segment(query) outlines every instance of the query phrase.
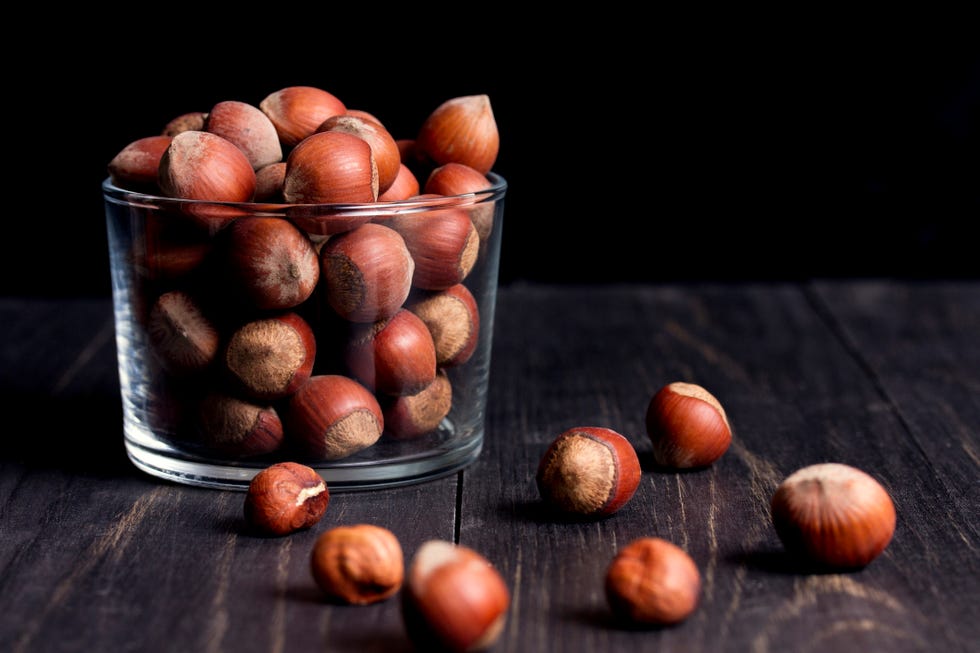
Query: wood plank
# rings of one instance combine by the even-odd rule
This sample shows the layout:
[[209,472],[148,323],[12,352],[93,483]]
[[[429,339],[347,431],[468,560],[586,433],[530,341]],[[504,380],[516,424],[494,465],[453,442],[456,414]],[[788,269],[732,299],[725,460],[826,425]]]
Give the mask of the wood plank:
[[[485,553],[502,570],[513,591],[514,606],[499,651],[683,650],[766,651],[798,650],[875,651],[968,650],[976,641],[977,603],[975,537],[949,526],[948,488],[926,470],[929,462],[895,406],[882,393],[863,361],[858,361],[797,285],[519,288],[502,296],[495,345],[487,455],[464,475],[461,541]],[[802,465],[835,460],[862,468],[880,479],[896,500],[900,523],[890,548],[867,568],[851,573],[811,574],[785,557],[769,520],[768,503],[777,482]],[[565,428],[587,424],[610,426],[631,438],[645,464],[644,478],[635,497],[620,513],[599,522],[563,522],[541,507],[534,481],[536,466],[549,441]],[[702,570],[704,587],[700,609],[686,622],[674,628],[637,631],[622,627],[608,612],[602,585],[605,569],[616,550],[635,537],[661,535],[687,549]],[[735,442],[725,457],[706,470],[674,474],[653,466],[643,424],[647,401],[660,386],[675,379],[701,383],[723,401],[736,430]]]

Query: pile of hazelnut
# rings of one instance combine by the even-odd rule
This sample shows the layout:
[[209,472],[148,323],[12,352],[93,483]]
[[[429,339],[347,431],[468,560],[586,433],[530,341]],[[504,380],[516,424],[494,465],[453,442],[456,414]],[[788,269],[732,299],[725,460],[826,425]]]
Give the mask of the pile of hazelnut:
[[[133,233],[132,269],[136,271],[137,314],[150,349],[158,431],[177,434],[174,441],[231,458],[294,458],[315,461],[338,461],[370,447],[383,436],[407,441],[435,431],[453,407],[452,369],[466,365],[479,344],[480,312],[467,278],[485,256],[495,219],[490,173],[500,147],[497,127],[487,95],[455,97],[438,106],[410,139],[396,139],[373,114],[349,108],[330,92],[313,86],[289,86],[272,93],[257,104],[223,100],[207,110],[177,116],[159,133],[128,143],[108,164],[109,179],[118,188],[173,200],[142,209]],[[412,210],[385,210],[410,203]]]
[[[493,645],[504,627],[510,603],[509,589],[489,561],[473,549],[438,540],[426,541],[413,556],[406,582],[402,547],[389,529],[369,524],[335,526],[318,535],[310,555],[311,571],[316,584],[330,600],[364,606],[388,599],[402,589],[402,615],[407,634],[420,650],[473,651]],[[878,481],[862,470],[841,463],[821,463],[804,467],[785,478],[771,495],[771,522],[789,554],[817,569],[847,570],[865,567],[889,546],[897,518],[891,497]],[[610,428],[583,425],[563,431],[549,445],[538,463],[536,482],[543,503],[556,513],[584,520],[606,518],[621,510],[632,498],[641,480],[640,460],[630,440]],[[702,582],[698,565],[684,549],[666,539],[650,535],[633,539],[612,556],[605,569],[604,592],[612,613],[631,625],[667,627],[684,622],[699,605]],[[703,469],[713,464],[729,449],[733,432],[724,408],[715,396],[698,384],[675,381],[660,388],[649,401],[645,426],[657,464],[666,470]],[[245,497],[244,512],[247,523],[260,533],[279,537],[314,526],[324,516],[330,495],[326,484],[312,468],[289,462],[272,465],[255,476]]]

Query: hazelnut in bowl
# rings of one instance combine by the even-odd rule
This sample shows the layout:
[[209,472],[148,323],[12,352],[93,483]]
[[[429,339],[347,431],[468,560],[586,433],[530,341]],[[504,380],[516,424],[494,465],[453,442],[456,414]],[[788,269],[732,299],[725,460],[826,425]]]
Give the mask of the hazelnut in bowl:
[[499,143],[488,96],[456,97],[435,109],[417,132],[397,141],[375,114],[349,107],[326,90],[298,85],[281,89],[251,103],[230,100],[179,116],[156,133],[135,138],[111,160],[102,186],[108,238],[125,446],[132,463],[151,475],[193,485],[244,490],[259,471],[277,462],[296,461],[314,468],[335,492],[416,483],[452,473],[476,460],[482,448],[506,180],[492,169]]

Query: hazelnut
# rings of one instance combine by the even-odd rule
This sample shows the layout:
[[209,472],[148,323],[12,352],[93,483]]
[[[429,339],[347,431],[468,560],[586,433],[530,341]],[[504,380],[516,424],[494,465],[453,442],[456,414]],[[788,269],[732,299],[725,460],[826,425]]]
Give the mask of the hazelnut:
[[440,369],[431,383],[416,394],[410,395],[385,397],[382,405],[385,428],[384,433],[390,437],[397,439],[409,439],[419,437],[436,429],[452,408],[452,386],[445,370]]
[[282,314],[250,321],[237,328],[230,336],[224,350],[224,364],[230,376],[239,388],[251,398],[266,401],[277,400],[292,394],[310,377],[315,360],[316,348],[315,336],[309,324],[296,313],[288,312]]
[[398,232],[402,237],[415,263],[412,285],[418,288],[430,290],[441,290],[462,282],[472,270],[478,257],[480,245],[479,237],[467,213],[461,209],[451,208],[421,212],[397,214],[384,221],[384,225]]
[[502,577],[489,561],[473,549],[441,540],[431,540],[422,544],[413,558],[402,594],[402,616],[409,637],[418,650],[434,650],[460,652],[484,650],[496,642],[503,630],[510,601],[509,591]]
[[224,251],[225,267],[235,288],[252,307],[262,310],[282,310],[294,308],[309,298],[313,293],[320,276],[320,265],[318,255],[309,237],[287,220],[277,217],[247,216],[234,221],[224,230],[225,246]]
[[184,290],[174,290],[162,294],[154,303],[150,311],[147,334],[153,349],[165,370],[176,375],[186,375],[200,372],[207,368],[217,356],[220,343],[220,335],[212,321],[207,317],[196,299]]
[[384,193],[391,187],[397,177],[401,163],[399,149],[393,137],[381,124],[374,119],[363,118],[348,112],[342,115],[333,116],[324,121],[317,130],[318,132],[329,131],[337,131],[353,135],[367,142],[370,147],[377,167],[378,183],[378,194]]
[[258,202],[281,203],[285,201],[282,195],[286,166],[285,161],[281,161],[264,166],[256,171],[256,188],[253,201]]
[[896,512],[890,496],[881,484],[866,472],[845,464],[823,463],[805,467],[788,476],[777,488],[771,500],[771,517],[778,535],[787,551],[805,561],[829,568],[859,568],[867,565],[887,547],[892,538],[896,523]]
[[369,524],[359,524],[350,526],[338,526],[322,533],[315,542],[311,556],[311,570],[316,584],[328,597],[341,602],[357,605],[373,604],[389,598],[401,588],[404,575],[403,551],[397,537],[388,529]]
[[268,454],[278,449],[283,441],[283,426],[275,409],[271,406],[257,404],[222,392],[211,392],[204,397],[199,407],[199,428],[203,442],[216,451],[232,457],[250,457]]
[[356,325],[344,352],[344,360],[353,377],[362,382],[366,387],[388,395],[409,395],[417,393],[434,381],[437,367],[434,342],[424,322],[408,310],[400,309],[393,317],[368,325]]
[[326,300],[336,313],[345,319],[355,322],[369,323],[391,317],[400,309],[410,293],[415,263],[402,237],[395,231],[383,225],[367,223],[351,231],[331,237],[320,251],[321,276]]
[[646,415],[647,432],[653,444],[653,455],[659,465],[672,468],[689,468],[702,467],[712,464],[726,452],[731,442],[732,431],[723,407],[715,397],[700,385],[675,381],[663,387],[651,398]]
[[158,182],[163,192],[170,197],[218,202],[250,202],[253,196],[256,183],[255,173],[249,160],[236,145],[218,135],[202,131],[186,131],[175,136],[161,158],[158,174]]
[[685,551],[672,543],[657,537],[644,537],[633,541],[619,551],[608,566],[605,581],[605,590],[608,601],[615,614],[633,623],[653,625],[670,625],[678,623],[689,617],[697,607],[701,588],[701,578],[697,566]]
[[347,457],[372,445],[380,438],[384,425],[382,410],[375,396],[356,381],[341,375],[314,375],[289,398],[284,409],[283,419],[288,437],[292,439],[309,455],[317,459],[335,460]]
[[258,108],[248,103],[228,100],[220,102],[213,106],[206,118],[205,131],[218,135],[238,146],[249,160],[255,171],[268,165],[281,161],[283,153],[276,129],[267,115]]
[[536,476],[536,482],[542,499],[549,505],[565,513],[587,517],[600,517],[614,514],[631,499],[639,485],[641,474],[639,459],[632,444],[622,435],[608,428],[586,426],[569,429],[558,436],[550,445],[540,461]]
[[213,239],[202,233],[193,222],[183,219],[180,214],[153,210],[146,210],[142,232],[135,236],[133,261],[137,270],[148,278],[154,280],[172,280],[183,277],[200,268],[204,264],[213,248]]
[[442,103],[426,118],[416,138],[416,146],[427,158],[440,165],[452,162],[463,163],[484,174],[490,171],[496,160],[499,148],[499,135],[489,97],[484,94],[452,98]]
[[169,136],[159,135],[141,138],[128,144],[112,158],[108,166],[108,171],[113,184],[120,187],[138,187],[152,186],[156,184],[160,161],[173,139]]
[[369,203],[377,201],[378,195],[378,168],[370,146],[366,141],[350,134],[338,131],[326,131],[314,134],[304,139],[289,153],[283,184],[283,195],[286,202],[296,204]]
[[172,137],[184,131],[205,131],[205,125],[207,116],[207,112],[197,111],[191,111],[177,116],[169,121],[164,127],[162,131],[163,135]]
[[[451,162],[436,168],[432,170],[424,185],[423,192],[429,194],[436,194],[446,196],[454,196],[485,191],[491,188],[491,183],[484,174],[464,164]],[[480,238],[481,244],[487,243],[493,228],[494,216],[494,202],[485,202],[475,205],[467,210]]]
[[427,326],[432,336],[436,351],[437,365],[441,367],[452,367],[466,363],[475,351],[479,337],[479,312],[475,299],[470,291],[462,284],[457,284],[445,290],[418,295],[406,304],[406,308],[420,318]]
[[399,170],[394,180],[388,189],[379,194],[378,200],[384,202],[406,200],[419,194],[420,190],[420,186],[417,178],[410,169],[404,163],[399,163]]
[[307,86],[290,86],[278,90],[266,96],[259,104],[259,109],[267,115],[275,127],[283,146],[291,148],[310,135],[330,116],[344,113],[346,108],[342,101],[331,93],[319,88]]
[[324,480],[310,467],[294,462],[280,462],[272,465],[258,472],[249,484],[244,503],[244,516],[247,523],[258,532],[270,535],[281,536],[312,527],[321,519],[329,503],[329,490]]

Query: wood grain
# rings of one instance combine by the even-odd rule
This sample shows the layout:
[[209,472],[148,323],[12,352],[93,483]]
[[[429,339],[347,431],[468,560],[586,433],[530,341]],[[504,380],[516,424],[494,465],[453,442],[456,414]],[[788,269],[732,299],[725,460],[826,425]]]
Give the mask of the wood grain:
[[[409,651],[396,599],[365,608],[334,605],[323,600],[309,574],[309,554],[316,535],[333,524],[371,522],[393,529],[408,559],[426,538],[455,539],[484,553],[504,576],[513,596],[507,624],[494,650],[511,652],[648,650],[683,651],[975,651],[980,637],[978,538],[980,447],[980,283],[830,282],[819,283],[583,286],[511,285],[498,296],[485,450],[478,461],[458,475],[415,486],[333,495],[324,523],[286,538],[258,538],[243,528],[240,493],[162,483],[132,468],[123,451],[110,302],[102,299],[51,300],[0,299],[0,386],[3,409],[28,417],[28,429],[8,428],[0,442],[0,648],[13,651]],[[843,461],[873,474],[893,494],[899,523],[889,549],[862,571],[815,574],[785,556],[769,521],[768,500],[781,479],[804,464]],[[570,426],[601,425],[620,431],[636,445],[644,471],[638,494],[618,513],[600,521],[564,520],[541,506],[534,480],[537,463],[551,439]],[[602,592],[605,569],[615,552],[634,537],[663,536],[689,551],[703,574],[700,608],[684,624],[664,629],[632,629],[612,617]],[[721,400],[736,431],[731,449],[710,468],[679,473],[655,466],[644,430],[645,405],[660,386],[675,379],[701,383]]]

